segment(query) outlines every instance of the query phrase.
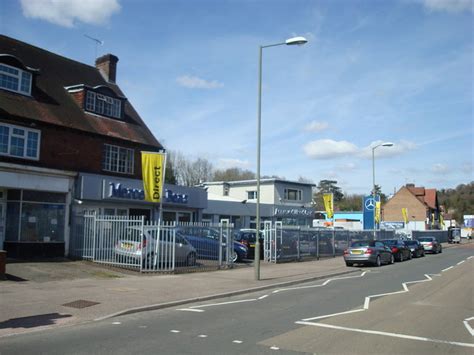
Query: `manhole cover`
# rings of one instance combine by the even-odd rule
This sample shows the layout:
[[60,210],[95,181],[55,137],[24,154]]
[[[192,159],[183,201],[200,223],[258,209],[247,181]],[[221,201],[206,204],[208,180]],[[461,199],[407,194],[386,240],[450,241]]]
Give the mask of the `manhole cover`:
[[95,302],[86,300],[78,300],[64,304],[63,305],[63,306],[75,308],[80,309],[100,304],[99,302]]

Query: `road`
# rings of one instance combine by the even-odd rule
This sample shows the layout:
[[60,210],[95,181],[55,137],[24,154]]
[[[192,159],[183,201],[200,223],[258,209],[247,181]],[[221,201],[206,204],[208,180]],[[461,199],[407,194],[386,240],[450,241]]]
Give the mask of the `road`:
[[287,354],[306,353],[329,354],[444,354],[448,353],[472,354],[474,350],[473,336],[470,332],[474,326],[473,284],[474,252],[472,244],[448,249],[442,253],[379,268],[363,266],[356,274],[289,287],[183,306],[178,308],[134,314],[92,323],[3,338],[0,339],[0,354],[139,354],[263,354],[278,353]]

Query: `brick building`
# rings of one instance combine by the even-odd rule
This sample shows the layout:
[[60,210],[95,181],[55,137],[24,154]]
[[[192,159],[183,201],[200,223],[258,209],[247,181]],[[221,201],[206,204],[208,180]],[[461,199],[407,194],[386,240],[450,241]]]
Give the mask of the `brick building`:
[[400,189],[383,207],[382,212],[382,220],[389,222],[403,222],[402,208],[407,208],[408,216],[408,229],[413,230],[439,229],[439,223],[440,207],[438,201],[436,189],[427,189],[423,187],[417,187],[413,184],[408,184]]
[[[71,223],[75,214],[91,209],[101,214],[140,215],[153,219],[157,212],[158,207],[143,200],[141,177],[141,151],[160,151],[164,148],[155,138],[116,83],[118,57],[109,54],[97,59],[94,67],[61,56],[5,36],[0,36],[0,249],[4,248],[13,256],[67,255]],[[170,206],[177,205],[173,210],[185,210],[190,220],[193,216],[192,199],[173,198],[177,195],[188,194],[199,200],[196,204],[203,205],[204,196],[198,191],[181,191],[179,187],[169,187],[167,194]],[[186,201],[188,205],[182,207],[182,201]]]

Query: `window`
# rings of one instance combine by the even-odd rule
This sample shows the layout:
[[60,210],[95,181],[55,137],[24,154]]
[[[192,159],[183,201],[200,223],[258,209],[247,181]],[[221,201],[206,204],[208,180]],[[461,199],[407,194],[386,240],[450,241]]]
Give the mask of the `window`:
[[107,171],[120,173],[127,174],[133,174],[134,160],[134,150],[106,144],[104,145],[103,164],[103,170]]
[[252,200],[257,199],[257,191],[247,191],[248,196],[247,198],[248,200]]
[[27,128],[0,123],[0,155],[4,155],[22,158],[38,160],[39,158],[40,132],[36,130],[28,129]]
[[87,111],[111,117],[121,118],[121,100],[117,99],[101,94],[88,90],[86,96],[85,109]]
[[302,199],[302,192],[301,190],[293,189],[285,189],[284,192],[284,198],[285,200],[294,201],[301,201]]
[[31,94],[31,87],[32,77],[31,73],[27,72],[5,64],[0,64],[0,88],[19,93],[29,95]]

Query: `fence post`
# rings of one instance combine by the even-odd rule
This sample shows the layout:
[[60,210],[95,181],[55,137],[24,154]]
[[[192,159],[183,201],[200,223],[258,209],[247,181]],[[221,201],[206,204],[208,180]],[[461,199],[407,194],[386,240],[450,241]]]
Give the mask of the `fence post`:
[[95,211],[94,210],[93,217],[93,233],[92,237],[93,239],[92,260],[94,261],[96,260],[95,255],[96,251],[96,247],[97,229],[97,219]]
[[301,257],[300,251],[301,249],[301,229],[298,225],[297,238],[297,260],[299,261]]

